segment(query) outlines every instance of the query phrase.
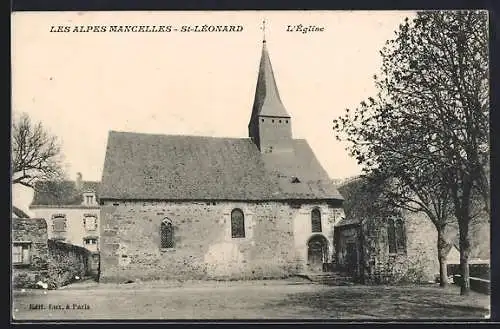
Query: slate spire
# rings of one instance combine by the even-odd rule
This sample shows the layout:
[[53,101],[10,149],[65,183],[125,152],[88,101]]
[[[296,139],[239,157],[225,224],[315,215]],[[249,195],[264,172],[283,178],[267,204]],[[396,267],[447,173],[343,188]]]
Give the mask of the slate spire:
[[291,118],[281,101],[275,78],[270,59],[265,38],[264,36],[263,42],[257,82],[253,108],[252,117],[261,115],[262,116],[284,117]]

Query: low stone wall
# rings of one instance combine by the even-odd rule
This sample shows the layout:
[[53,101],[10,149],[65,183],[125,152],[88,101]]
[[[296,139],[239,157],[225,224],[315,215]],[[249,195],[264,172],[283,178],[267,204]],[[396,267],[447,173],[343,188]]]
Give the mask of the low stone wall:
[[470,280],[470,284],[471,290],[481,293],[489,295],[491,287],[490,286],[490,280],[483,279],[479,278],[471,277]]
[[82,278],[90,274],[91,252],[85,248],[50,239],[48,240],[49,260],[48,272],[49,280],[49,287],[54,288],[63,286],[77,280],[77,277]]
[[[481,293],[489,295],[491,287],[490,286],[491,283],[490,280],[475,277],[471,277],[469,278],[470,286],[471,290]],[[460,286],[461,286],[462,282],[462,278],[460,274],[457,274],[453,275],[453,284]]]
[[[469,262],[469,273],[470,277],[475,277],[487,280],[491,279],[490,278],[490,264],[488,263],[479,263]],[[453,276],[457,274],[460,274],[460,264],[447,264],[447,272],[448,276]]]

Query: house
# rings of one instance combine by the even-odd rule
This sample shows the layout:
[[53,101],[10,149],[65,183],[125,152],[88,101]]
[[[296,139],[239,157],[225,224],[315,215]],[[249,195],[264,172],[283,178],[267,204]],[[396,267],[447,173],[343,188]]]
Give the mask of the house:
[[111,281],[163,279],[239,279],[280,278],[302,272],[321,272],[324,266],[334,261],[334,226],[343,216],[342,203],[343,199],[320,164],[306,140],[292,138],[292,119],[280,98],[265,40],[259,65],[255,96],[248,127],[248,138],[228,138],[150,134],[110,131],[108,138],[100,194],[101,244],[101,282]]
[[37,182],[32,203],[29,208],[37,217],[46,219],[48,230],[48,238],[87,248],[91,252],[97,253],[99,248],[99,217],[100,217],[97,191],[99,184],[98,182],[82,180],[82,176],[79,172],[75,181],[63,180],[65,181],[43,181]]

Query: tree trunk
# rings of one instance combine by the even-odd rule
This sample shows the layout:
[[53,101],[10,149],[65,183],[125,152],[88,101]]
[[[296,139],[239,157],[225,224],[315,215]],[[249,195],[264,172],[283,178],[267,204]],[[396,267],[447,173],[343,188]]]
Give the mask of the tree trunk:
[[447,266],[445,250],[447,244],[445,239],[444,238],[443,233],[444,233],[442,229],[438,229],[438,239],[437,244],[438,256],[440,271],[439,273],[440,277],[440,287],[446,287],[448,284]]
[[455,187],[454,194],[455,215],[458,221],[459,231],[460,261],[461,283],[461,295],[468,295],[470,292],[469,262],[470,248],[469,225],[471,221],[470,207],[472,187],[470,175],[465,175],[464,177],[461,191]]
[[470,244],[469,233],[469,222],[468,218],[463,219],[459,217],[459,230],[460,242],[459,240],[460,248],[460,261],[461,283],[461,295],[468,295],[470,292],[470,287],[469,266]]

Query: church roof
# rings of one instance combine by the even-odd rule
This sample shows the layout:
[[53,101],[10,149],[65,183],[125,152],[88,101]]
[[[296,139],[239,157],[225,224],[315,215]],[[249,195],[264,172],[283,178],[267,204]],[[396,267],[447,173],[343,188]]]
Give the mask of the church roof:
[[75,181],[65,180],[60,181],[40,181],[36,183],[33,201],[30,207],[37,206],[72,206],[81,205],[83,201],[83,192],[91,192],[98,193],[99,182],[91,181],[81,181],[81,188],[77,188]]
[[[155,200],[280,200],[300,199],[343,200],[305,140],[292,140],[292,150],[288,152],[261,154],[255,144],[248,138],[229,138],[171,135],[159,135],[112,131],[109,133],[100,194],[100,199]],[[300,182],[293,182],[295,176]]]
[[252,117],[260,115],[263,116],[290,117],[283,104],[280,98],[273,71],[265,40],[263,43],[256,88],[254,103],[252,113]]

